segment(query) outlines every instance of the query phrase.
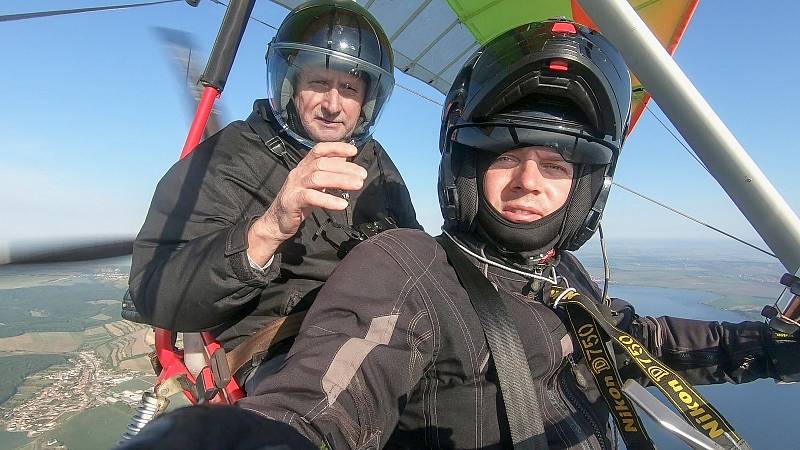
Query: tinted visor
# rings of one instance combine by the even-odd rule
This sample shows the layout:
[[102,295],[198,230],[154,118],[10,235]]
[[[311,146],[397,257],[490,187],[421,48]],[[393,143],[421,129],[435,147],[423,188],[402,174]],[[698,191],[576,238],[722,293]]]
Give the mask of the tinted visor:
[[553,148],[568,162],[575,164],[594,164],[603,165],[610,164],[617,149],[601,137],[579,128],[567,128],[563,126],[537,123],[480,122],[482,123],[464,123],[452,127],[450,131],[450,139],[454,142],[480,150],[500,154],[513,149],[531,146],[541,146]]

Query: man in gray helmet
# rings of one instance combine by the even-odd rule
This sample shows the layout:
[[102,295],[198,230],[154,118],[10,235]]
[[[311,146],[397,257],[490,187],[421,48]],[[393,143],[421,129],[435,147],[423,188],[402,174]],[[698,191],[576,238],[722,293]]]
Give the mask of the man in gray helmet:
[[[621,385],[626,379],[658,385],[698,430],[724,448],[747,448],[729,424],[693,390],[692,384],[739,383],[762,377],[791,382],[800,379],[797,337],[774,332],[761,322],[725,323],[636,315],[631,305],[607,299],[570,251],[581,246],[597,227],[628,125],[631,87],[627,68],[617,50],[598,33],[571,22],[549,21],[516,28],[490,41],[465,63],[446,100],[441,134],[440,203],[445,220],[444,235],[433,238],[418,230],[392,230],[375,236],[353,250],[322,289],[280,371],[262,380],[238,406],[244,409],[195,407],[164,417],[161,427],[145,428],[142,441],[180,444],[180,435],[165,433],[171,423],[184,430],[206,428],[216,422],[236,427],[237,438],[213,442],[219,448],[241,448],[259,441],[266,449],[283,442],[291,448],[494,449],[613,449],[610,421],[612,416],[628,449],[654,448]],[[615,343],[613,357],[605,342]]]
[[[144,224],[135,243],[129,289],[138,312],[153,326],[178,331],[210,330],[228,351],[279,317],[307,309],[336,265],[353,246],[373,234],[396,226],[419,228],[407,188],[391,159],[371,135],[394,85],[392,48],[378,22],[356,2],[341,0],[318,0],[303,4],[289,13],[270,44],[266,59],[269,99],[255,101],[253,112],[247,120],[234,122],[199,145],[190,157],[175,164],[159,183]],[[253,357],[264,357],[261,348]]]

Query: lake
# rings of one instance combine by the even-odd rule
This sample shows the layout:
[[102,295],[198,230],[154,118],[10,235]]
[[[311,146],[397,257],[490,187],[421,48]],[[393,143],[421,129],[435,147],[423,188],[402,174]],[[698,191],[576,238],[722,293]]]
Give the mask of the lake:
[[[799,418],[795,415],[800,409],[800,384],[778,384],[770,380],[760,380],[755,382],[738,385],[726,384],[697,387],[702,395],[719,410],[754,449],[800,449],[800,437],[794,433]],[[747,319],[741,314],[706,306],[701,303],[716,298],[715,294],[701,291],[612,285],[609,290],[611,296],[622,298],[634,305],[638,314],[656,316],[666,315],[694,319],[739,322]],[[685,450],[687,446],[643,416],[648,431],[660,450],[668,449]]]

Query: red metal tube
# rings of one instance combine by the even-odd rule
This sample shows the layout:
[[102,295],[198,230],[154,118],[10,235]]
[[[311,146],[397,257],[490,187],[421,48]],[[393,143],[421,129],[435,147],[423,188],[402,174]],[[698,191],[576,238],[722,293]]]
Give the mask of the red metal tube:
[[164,329],[156,328],[155,331],[155,346],[158,358],[163,368],[166,368],[172,366],[176,363],[182,364],[180,354],[175,348],[172,341],[172,332]]
[[205,88],[184,146],[179,159],[183,159],[191,153],[200,141],[202,137],[216,98],[221,94],[215,87],[207,86]]

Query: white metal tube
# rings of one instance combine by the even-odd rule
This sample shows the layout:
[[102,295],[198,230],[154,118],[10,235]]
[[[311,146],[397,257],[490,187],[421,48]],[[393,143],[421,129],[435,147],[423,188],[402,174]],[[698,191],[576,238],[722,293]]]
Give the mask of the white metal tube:
[[679,67],[626,0],[579,0],[581,5],[607,38],[622,52],[627,63],[677,129],[765,242],[790,273],[796,273],[800,267],[800,220]]
[[196,378],[198,375],[207,364],[204,342],[201,333],[184,333],[183,336],[184,364],[189,372]]

